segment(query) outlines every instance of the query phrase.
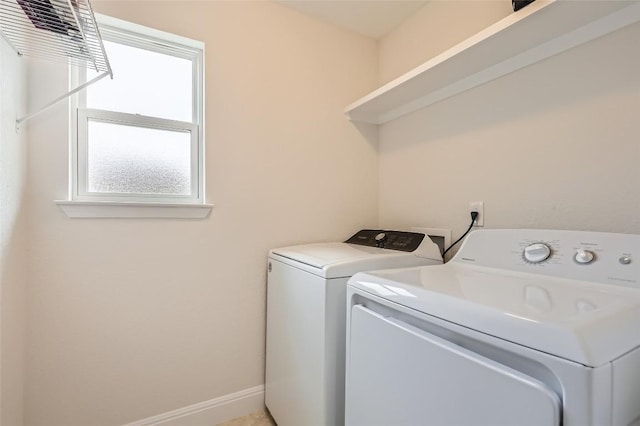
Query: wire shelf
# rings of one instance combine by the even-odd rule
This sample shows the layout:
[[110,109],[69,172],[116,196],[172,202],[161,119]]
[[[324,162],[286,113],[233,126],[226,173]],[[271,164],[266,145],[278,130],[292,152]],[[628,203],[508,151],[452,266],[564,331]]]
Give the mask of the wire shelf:
[[76,66],[89,68],[99,72],[112,73],[109,63],[89,0],[0,0],[0,29],[7,42],[21,55],[68,63]]

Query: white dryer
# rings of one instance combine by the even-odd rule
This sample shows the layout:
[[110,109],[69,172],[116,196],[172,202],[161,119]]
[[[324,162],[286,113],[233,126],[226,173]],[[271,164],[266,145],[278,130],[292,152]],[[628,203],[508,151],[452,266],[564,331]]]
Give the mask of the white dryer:
[[589,232],[529,230],[484,230],[471,233],[455,257],[446,265],[356,274],[348,283],[346,394],[346,426],[488,425],[599,426],[640,424],[640,236]]
[[346,293],[346,282],[355,272],[385,268],[398,268],[442,263],[441,250],[429,237],[419,233],[373,230],[362,230],[345,242],[307,244],[270,250],[268,263],[265,404],[279,426],[338,426],[344,424],[344,377]]

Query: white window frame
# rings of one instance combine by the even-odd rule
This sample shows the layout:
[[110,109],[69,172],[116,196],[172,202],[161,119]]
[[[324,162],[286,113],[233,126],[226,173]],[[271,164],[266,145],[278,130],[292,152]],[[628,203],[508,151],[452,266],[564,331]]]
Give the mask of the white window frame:
[[183,202],[196,203],[200,201],[197,197],[199,188],[198,163],[198,127],[195,123],[163,119],[133,114],[93,109],[78,109],[77,135],[78,139],[77,150],[77,158],[88,158],[88,125],[89,121],[108,123],[127,126],[187,133],[190,135],[190,150],[191,154],[190,175],[190,195],[170,195],[166,196],[157,194],[129,193],[102,193],[90,192],[87,187],[88,179],[88,161],[78,162],[76,166],[77,182],[76,191],[80,199],[93,201],[104,200],[110,201],[127,200],[162,202]]
[[[127,213],[122,217],[130,217],[131,205],[145,206],[172,207],[179,205],[190,205],[212,207],[205,204],[204,169],[204,43],[102,15],[96,14],[102,37],[106,40],[187,59],[193,63],[192,114],[192,122],[186,122],[119,112],[90,109],[86,109],[86,94],[83,90],[71,98],[71,112],[70,201],[57,202],[67,213],[64,206],[73,205],[76,212],[78,204],[109,206],[127,205]],[[191,134],[191,195],[110,193],[91,193],[87,191],[87,120],[93,120],[137,127],[186,132]],[[86,70],[71,66],[70,82],[73,86],[86,81]],[[88,217],[114,217],[119,215],[112,212],[101,215],[93,211]],[[167,217],[167,213],[158,213],[162,217]],[[119,71],[114,68],[114,76]],[[175,217],[185,217],[178,213]],[[186,215],[191,218],[193,212]],[[179,210],[171,209],[174,213]]]

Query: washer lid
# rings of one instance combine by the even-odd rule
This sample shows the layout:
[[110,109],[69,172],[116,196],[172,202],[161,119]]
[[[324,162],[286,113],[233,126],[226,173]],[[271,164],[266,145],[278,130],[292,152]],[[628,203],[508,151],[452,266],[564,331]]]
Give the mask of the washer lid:
[[349,285],[375,295],[436,317],[509,341],[589,366],[598,366],[617,358],[640,345],[640,291],[629,288],[521,273],[517,273],[491,268],[466,265],[449,264],[440,266],[410,268],[357,274],[349,280]]
[[[318,243],[279,248],[271,250],[270,257],[285,262],[320,276],[327,278],[349,277],[358,272],[369,270],[414,266],[432,264],[442,262],[423,258],[418,256],[414,253],[356,245],[339,242]],[[438,247],[429,240],[429,245],[435,253],[434,257],[439,255]]]

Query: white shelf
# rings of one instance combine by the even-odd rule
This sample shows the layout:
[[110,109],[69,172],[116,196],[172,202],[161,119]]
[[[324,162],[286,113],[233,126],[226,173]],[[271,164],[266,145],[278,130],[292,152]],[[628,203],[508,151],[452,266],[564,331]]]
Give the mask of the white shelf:
[[501,20],[495,24],[378,89],[347,107],[345,111],[350,120],[375,124],[382,124],[532,64],[640,21],[640,0],[616,1],[612,0],[590,1],[538,0]]
[[40,114],[54,105],[101,79],[107,76],[112,76],[112,72],[89,0],[0,0],[0,33],[5,40],[19,55],[30,56],[46,60],[62,62],[95,70],[101,74],[41,107],[37,111],[16,120],[16,132],[22,123]]
[[89,0],[1,0],[0,7],[0,30],[7,41],[19,54],[55,61],[59,61],[93,69],[98,72],[112,72],[109,64]]

